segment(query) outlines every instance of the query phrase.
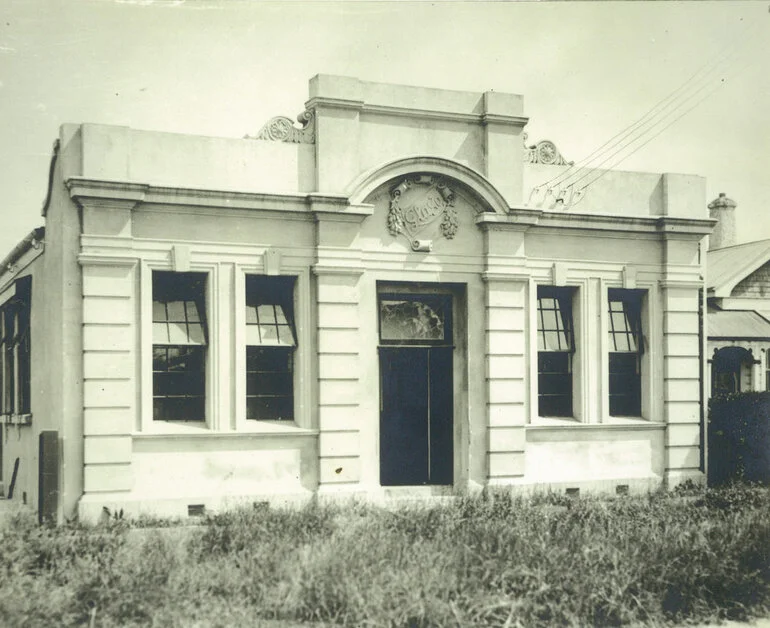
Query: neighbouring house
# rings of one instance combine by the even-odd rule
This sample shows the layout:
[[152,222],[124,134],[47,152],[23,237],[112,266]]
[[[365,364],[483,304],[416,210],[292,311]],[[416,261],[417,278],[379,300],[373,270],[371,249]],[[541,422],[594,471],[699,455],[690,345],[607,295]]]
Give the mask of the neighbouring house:
[[712,217],[718,221],[711,236],[707,258],[708,310],[707,314],[709,375],[707,379],[712,395],[730,393],[770,390],[770,265],[770,240],[762,240],[735,245],[735,215],[736,203],[723,193],[708,205]]
[[63,124],[53,157],[43,231],[35,231],[15,249],[0,269],[3,333],[3,483],[13,499],[26,500],[47,517],[96,519],[104,509],[182,516],[245,502],[303,500],[315,495],[375,499],[458,494],[488,486],[626,492],[703,479],[704,270],[701,249],[714,223],[707,214],[704,180],[698,176],[611,171],[578,196],[552,193],[542,185],[570,168],[552,142],[526,145],[522,96],[497,92],[475,93],[374,83],[318,74],[298,122],[274,117],[257,136],[238,139],[191,136],[93,124]]

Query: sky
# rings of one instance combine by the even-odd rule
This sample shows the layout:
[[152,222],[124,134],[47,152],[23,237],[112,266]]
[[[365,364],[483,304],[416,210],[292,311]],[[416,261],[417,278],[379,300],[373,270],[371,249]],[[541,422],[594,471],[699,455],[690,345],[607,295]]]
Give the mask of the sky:
[[[319,73],[353,76],[364,80],[473,91],[496,91],[523,94],[529,142],[552,139],[567,159],[579,161],[651,110],[660,112],[652,132],[605,164],[626,170],[696,174],[707,178],[707,201],[724,192],[737,202],[737,237],[740,242],[770,237],[770,212],[764,212],[770,183],[770,1],[678,2],[244,2],[237,0],[0,0],[0,257],[41,223],[52,147],[61,124],[86,122],[125,125],[133,128],[228,137],[254,136],[271,116],[300,114],[307,99],[307,80]],[[636,151],[620,164],[613,163],[637,147]]]

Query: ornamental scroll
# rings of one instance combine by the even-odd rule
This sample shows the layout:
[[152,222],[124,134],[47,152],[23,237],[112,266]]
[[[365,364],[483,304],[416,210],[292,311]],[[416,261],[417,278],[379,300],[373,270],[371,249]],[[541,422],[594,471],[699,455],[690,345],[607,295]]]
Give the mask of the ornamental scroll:
[[457,209],[454,207],[455,195],[452,189],[439,177],[428,175],[414,175],[406,178],[390,192],[390,206],[387,221],[389,231],[394,237],[400,234],[408,239],[413,250],[424,250],[417,237],[425,228],[441,219],[440,229],[445,238],[450,239],[454,238],[458,229]]
[[562,155],[554,143],[549,140],[543,140],[531,146],[527,146],[526,141],[527,143],[528,133],[522,133],[525,151],[524,158],[524,163],[538,163],[548,165],[573,165],[575,162],[567,162]]
[[312,111],[307,110],[297,116],[297,120],[302,126],[298,128],[290,118],[283,116],[278,116],[271,119],[264,125],[256,137],[246,136],[246,139],[255,139],[262,140],[279,141],[291,143],[306,143],[311,144],[315,143],[314,115]]

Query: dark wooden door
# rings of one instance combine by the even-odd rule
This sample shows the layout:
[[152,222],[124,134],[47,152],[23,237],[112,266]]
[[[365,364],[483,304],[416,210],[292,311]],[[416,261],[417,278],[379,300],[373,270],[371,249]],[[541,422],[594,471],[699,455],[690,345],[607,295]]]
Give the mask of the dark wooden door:
[[380,348],[381,396],[380,435],[380,483],[385,486],[414,485],[448,485],[453,483],[453,387],[452,346],[421,347],[413,346],[384,347]]

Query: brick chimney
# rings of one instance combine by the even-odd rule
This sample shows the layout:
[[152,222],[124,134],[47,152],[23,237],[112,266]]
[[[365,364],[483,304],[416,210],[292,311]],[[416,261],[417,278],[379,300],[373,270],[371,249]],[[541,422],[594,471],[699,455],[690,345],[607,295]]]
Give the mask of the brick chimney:
[[709,244],[709,250],[717,249],[727,247],[735,244],[735,209],[737,205],[734,201],[726,197],[726,193],[720,193],[717,199],[708,204],[709,214],[710,218],[718,220],[710,237]]

